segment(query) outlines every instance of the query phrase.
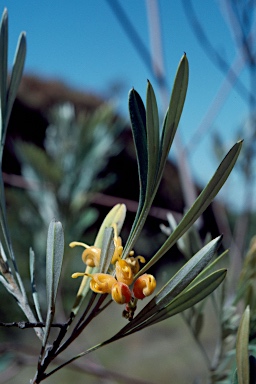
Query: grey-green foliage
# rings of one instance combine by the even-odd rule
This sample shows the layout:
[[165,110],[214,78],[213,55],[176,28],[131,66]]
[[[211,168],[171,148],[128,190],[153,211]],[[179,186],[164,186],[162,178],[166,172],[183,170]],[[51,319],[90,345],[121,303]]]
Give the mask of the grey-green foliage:
[[66,104],[54,109],[50,116],[51,123],[46,132],[45,151],[32,144],[20,143],[17,148],[22,164],[22,171],[27,180],[32,180],[35,187],[28,191],[30,198],[36,206],[44,223],[48,223],[54,216],[59,217],[64,225],[68,225],[68,229],[72,230],[70,237],[76,234],[77,237],[81,236],[86,227],[91,224],[96,212],[91,210],[91,216],[88,209],[87,224],[85,215],[81,214],[89,204],[94,193],[102,190],[114,178],[102,179],[97,179],[97,175],[104,169],[110,156],[114,156],[121,149],[116,139],[125,124],[119,120],[114,121],[115,116],[113,110],[110,106],[102,106],[92,113],[76,117],[73,106]]

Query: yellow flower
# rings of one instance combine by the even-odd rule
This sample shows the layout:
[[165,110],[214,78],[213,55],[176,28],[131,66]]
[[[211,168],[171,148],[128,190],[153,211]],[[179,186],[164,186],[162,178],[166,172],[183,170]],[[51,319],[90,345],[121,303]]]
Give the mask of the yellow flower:
[[111,293],[112,295],[112,299],[119,304],[129,303],[131,299],[131,292],[129,288],[125,283],[121,282],[117,282],[113,285]]
[[124,283],[128,285],[132,284],[134,276],[132,269],[128,262],[125,260],[121,259],[117,261],[115,265],[116,267],[116,277],[118,281]]
[[114,284],[116,284],[116,280],[112,275],[100,273],[96,273],[90,276],[91,277],[92,277],[90,284],[90,287],[94,292],[99,293],[111,293],[112,289]]
[[93,267],[98,267],[100,263],[100,259],[101,249],[94,246],[88,246],[87,244],[80,242],[73,241],[68,245],[72,248],[76,246],[82,246],[87,249],[85,249],[82,254],[82,259],[84,263],[88,266]]
[[[90,285],[91,290],[97,293],[104,294],[111,294],[114,301],[120,304],[127,304],[133,309],[129,310],[129,318],[131,319],[136,308],[136,306],[131,303],[136,302],[134,299],[141,299],[152,294],[156,286],[155,278],[151,275],[145,274],[141,276],[134,282],[134,276],[140,271],[140,263],[145,263],[145,258],[141,256],[134,257],[134,251],[130,251],[128,256],[126,259],[122,259],[123,248],[122,244],[122,240],[117,231],[117,225],[115,222],[111,225],[114,230],[114,251],[111,261],[111,265],[108,271],[110,273],[94,273],[90,274],[91,271],[89,267],[99,267],[101,254],[101,249],[94,246],[88,246],[87,244],[79,242],[74,242],[70,243],[70,247],[81,246],[85,248],[82,254],[82,260],[88,267],[84,273],[77,272],[72,275],[72,278],[76,278],[80,276],[87,276],[91,278]],[[133,294],[129,287],[129,286],[134,283]]]
[[130,257],[127,258],[126,261],[131,267],[133,274],[136,275],[140,269],[140,263],[145,263],[146,261],[144,257],[143,256],[139,256],[133,257],[134,253],[132,250],[130,253]]
[[120,259],[123,251],[122,242],[122,241],[121,237],[117,235],[117,227],[116,223],[113,223],[112,226],[114,230],[114,241],[115,249],[111,262],[113,264]]
[[154,291],[156,287],[156,281],[153,275],[147,274],[143,274],[136,280],[134,284],[133,291],[134,297],[138,299],[142,299],[146,297],[147,296],[151,295]]
[[73,275],[72,273],[72,278],[76,278],[80,276],[86,276],[84,275],[91,277],[90,286],[91,290],[97,293],[101,293],[102,294],[107,293],[111,293],[113,285],[117,282],[115,278],[111,275],[102,273],[96,273],[92,274],[82,273],[74,273]]
[[115,249],[111,262],[113,264],[120,259],[123,251],[122,242],[121,237],[117,237],[115,238],[114,239]]

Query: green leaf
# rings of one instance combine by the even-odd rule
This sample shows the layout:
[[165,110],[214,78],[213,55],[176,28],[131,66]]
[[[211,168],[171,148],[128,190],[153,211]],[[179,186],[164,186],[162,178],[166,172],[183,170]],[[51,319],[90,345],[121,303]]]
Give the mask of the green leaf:
[[112,227],[110,227],[105,229],[104,234],[102,246],[100,261],[99,270],[100,273],[107,273],[110,264],[114,253],[115,248],[113,240],[114,236],[114,232]]
[[126,213],[126,208],[124,204],[117,204],[112,208],[103,221],[96,238],[94,244],[96,247],[101,248],[102,246],[104,233],[106,228],[109,227],[113,226],[113,224],[116,224],[117,228],[117,234],[119,234],[122,228],[125,219]]
[[158,109],[155,94],[152,86],[148,80],[147,94],[146,103],[146,120],[147,140],[148,162],[147,188],[147,197],[150,198],[152,193],[154,189],[155,184],[157,175],[159,154],[159,122]]
[[239,384],[238,380],[237,369],[236,369],[233,376],[232,383],[233,384]]
[[217,250],[220,244],[221,240],[221,236],[209,242],[206,246],[205,246],[190,259],[168,282],[155,296],[138,314],[131,322],[120,331],[125,333],[136,327],[146,321],[151,317],[166,307],[188,286],[210,261]]
[[[147,104],[146,119],[144,106],[139,95],[135,92],[132,99],[131,109],[133,112],[131,116],[132,127],[136,150],[138,163],[140,183],[141,184],[139,205],[130,235],[126,243],[123,254],[124,259],[128,255],[140,233],[146,219],[161,180],[164,168],[168,155],[178,124],[185,99],[188,80],[188,64],[186,56],[184,55],[179,65],[174,83],[173,90],[162,133],[160,149],[157,150],[159,139],[157,130],[158,126],[158,116],[157,107],[154,94],[151,85],[148,86],[147,97]],[[159,152],[158,158],[153,159],[157,154]]]
[[0,130],[1,128],[0,136],[1,144],[2,142],[3,132],[5,125],[6,103],[7,84],[8,70],[8,65],[7,67],[8,59],[8,13],[6,8],[5,8],[2,16],[0,28],[0,59],[1,57],[0,64],[0,86],[1,108],[1,119]]
[[146,129],[146,113],[144,105],[142,100],[139,94],[133,88],[129,93],[129,108],[131,124],[132,131],[135,147],[138,166],[140,189],[139,204],[136,216],[133,227],[135,227],[141,211],[145,201],[147,184],[148,164],[147,134]]
[[55,303],[62,265],[64,249],[64,238],[62,226],[60,222],[52,220],[49,227],[47,240],[46,263],[46,284],[47,304],[48,306],[46,323],[45,330],[45,335],[43,345],[45,346],[49,335],[50,329],[51,324],[53,320],[55,309]]
[[13,65],[7,96],[7,102],[6,119],[5,123],[7,129],[7,127],[14,101],[16,97],[19,85],[22,77],[24,66],[26,54],[26,36],[24,32],[20,35],[18,42]]
[[249,306],[247,306],[240,322],[237,335],[236,350],[237,373],[238,379],[239,384],[249,384],[249,359],[248,348],[249,334],[250,314],[250,310]]
[[210,271],[212,271],[221,260],[227,255],[229,251],[227,250],[225,251],[215,259],[201,271],[198,275],[192,282],[188,287],[189,288],[193,285],[194,285],[199,281],[201,280],[208,275],[209,275]]
[[215,290],[221,283],[224,279],[226,275],[227,269],[222,269],[214,272],[202,280],[191,288],[183,292],[172,301],[169,305],[154,316],[147,323],[146,321],[147,326],[159,322],[186,310],[191,307],[205,298]]
[[209,205],[217,194],[225,182],[235,164],[241,149],[242,141],[240,141],[233,146],[221,163],[210,181],[197,198],[192,206],[184,216],[178,225],[163,245],[147,264],[140,270],[136,277],[143,274],[163,256],[177,241],[193,224]]
[[[127,332],[127,331],[123,334],[127,335],[136,332],[156,323],[160,322],[169,318],[190,308],[207,297],[210,294],[219,286],[224,279],[226,275],[227,270],[223,269],[213,272],[213,273],[188,290],[183,292],[179,295],[165,307],[155,314],[139,324],[133,327]],[[120,333],[123,331],[121,329]]]
[[40,322],[43,322],[43,318],[42,318],[39,300],[38,295],[36,288],[35,279],[35,256],[34,251],[30,247],[29,254],[30,273],[30,275],[31,285],[33,301],[34,301],[36,311],[38,318]]
[[187,59],[186,54],[184,54],[179,64],[174,82],[173,88],[171,96],[168,110],[165,118],[164,123],[161,139],[160,159],[159,174],[158,178],[161,179],[164,166],[170,150],[179,122],[185,101],[188,84],[189,72],[188,60]]
[[17,266],[15,261],[14,258],[10,236],[7,224],[6,217],[6,207],[4,189],[4,184],[2,174],[2,172],[0,172],[0,223],[4,240],[7,248],[7,255],[14,263],[14,267],[16,272],[17,270]]

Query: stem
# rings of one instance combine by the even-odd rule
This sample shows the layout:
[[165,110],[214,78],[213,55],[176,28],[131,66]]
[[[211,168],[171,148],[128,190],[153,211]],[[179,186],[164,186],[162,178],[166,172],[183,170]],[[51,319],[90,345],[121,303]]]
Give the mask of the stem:
[[[59,355],[62,352],[79,336],[86,327],[101,311],[100,306],[103,302],[107,296],[108,295],[101,295],[98,301],[93,309],[87,319],[83,321],[84,317],[85,317],[83,313],[83,315],[80,319],[76,326],[71,335],[57,350],[55,356]],[[88,313],[88,311],[91,306],[92,305],[88,305],[86,312]],[[91,299],[91,300],[95,301],[95,296],[93,295]]]

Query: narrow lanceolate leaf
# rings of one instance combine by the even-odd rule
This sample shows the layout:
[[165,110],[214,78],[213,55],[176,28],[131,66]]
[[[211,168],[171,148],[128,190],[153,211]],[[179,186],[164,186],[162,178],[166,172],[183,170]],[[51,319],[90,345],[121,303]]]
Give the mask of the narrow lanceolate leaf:
[[48,303],[53,304],[55,303],[57,291],[62,265],[64,249],[64,238],[62,226],[60,222],[52,220],[49,227],[47,241],[46,264],[46,287],[47,293]]
[[159,173],[158,177],[161,179],[164,166],[172,144],[179,122],[185,101],[188,84],[189,72],[188,60],[185,53],[179,64],[176,75],[168,109],[164,122],[164,124],[161,139],[160,160]]
[[232,384],[239,384],[238,379],[237,373],[237,369],[236,369],[233,376],[232,380]]
[[53,320],[55,309],[55,303],[62,265],[64,249],[64,238],[63,231],[61,223],[54,220],[52,220],[49,227],[47,240],[46,263],[46,284],[47,304],[48,308],[47,315],[45,331],[45,336],[43,345],[45,345],[47,341],[49,335],[50,329],[51,324]]
[[205,298],[210,294],[221,284],[224,279],[226,275],[227,269],[222,269],[214,272],[198,283],[191,288],[182,293],[176,298],[166,307],[155,315],[148,321],[145,322],[145,325],[148,326],[164,320],[186,310],[191,307]]
[[31,283],[32,295],[35,306],[36,312],[38,317],[38,321],[43,322],[43,318],[42,318],[39,300],[38,295],[36,288],[35,277],[35,256],[34,251],[30,248],[29,254],[30,268],[30,275]]
[[142,100],[139,94],[133,89],[129,92],[129,108],[130,116],[132,131],[135,147],[138,166],[140,189],[139,205],[136,218],[138,216],[141,210],[145,200],[147,184],[148,164],[147,134],[146,131],[146,113],[144,105]]
[[237,336],[236,351],[237,373],[238,380],[239,384],[249,384],[249,357],[248,350],[249,332],[250,314],[250,310],[249,306],[247,306],[242,317],[238,330]]
[[2,137],[3,133],[2,130],[5,124],[6,104],[7,85],[8,65],[7,67],[8,59],[8,16],[7,9],[4,9],[1,21],[0,30],[0,59],[1,57],[0,64],[0,89],[1,105],[0,103],[1,109],[1,121],[0,130],[1,128],[0,136],[0,140],[2,143]]
[[[139,205],[134,223],[131,232],[124,249],[123,257],[126,257],[133,246],[140,233],[146,219],[161,180],[164,168],[173,139],[175,135],[181,114],[185,99],[188,82],[188,62],[185,54],[179,65],[175,79],[169,106],[164,122],[161,138],[161,145],[158,144],[157,129],[158,125],[156,121],[158,118],[157,107],[152,87],[148,87],[147,101],[146,122],[145,135],[142,128],[144,125],[144,106],[138,94],[135,92],[132,99],[131,97],[133,114],[133,119],[131,118],[133,128],[135,145],[136,149],[139,171],[141,187]],[[160,147],[157,152],[159,154],[157,159],[153,159],[156,154],[156,149],[153,148],[153,135],[156,141],[155,145]],[[141,183],[142,178],[146,182]],[[152,127],[154,123],[154,128],[152,133]],[[146,148],[145,143],[150,147]],[[153,150],[152,155],[150,152]],[[136,120],[134,116],[137,116]]]
[[210,261],[217,250],[219,246],[221,241],[221,237],[218,237],[206,245],[189,260],[169,281],[155,296],[141,311],[131,322],[120,331],[125,333],[136,327],[140,325],[151,317],[169,305],[180,293],[186,289],[186,288],[204,268]]
[[155,185],[158,167],[159,151],[159,122],[158,109],[155,94],[152,86],[148,80],[147,94],[146,103],[146,124],[147,136],[148,158],[148,166],[147,189],[147,193],[149,198],[150,198]]
[[102,246],[104,233],[106,228],[109,227],[113,226],[113,224],[115,224],[117,228],[117,234],[119,234],[122,228],[125,219],[126,213],[126,206],[123,204],[117,204],[112,208],[103,221],[96,238],[95,241],[94,245],[99,248],[103,247]]
[[223,253],[216,258],[199,273],[198,275],[188,287],[189,288],[204,278],[216,269],[217,264],[221,262],[226,255],[228,254],[228,250],[225,250]]
[[112,227],[110,227],[105,229],[102,246],[100,261],[99,270],[100,273],[107,273],[110,264],[114,253],[114,249],[115,249],[113,240],[114,236],[114,232]]
[[10,82],[7,95],[7,102],[6,119],[5,123],[7,128],[8,123],[13,105],[15,99],[17,94],[18,88],[19,87],[23,72],[26,54],[26,36],[24,32],[20,35],[18,42],[12,70]]
[[153,257],[139,272],[136,277],[144,273],[162,257],[177,241],[193,224],[209,205],[217,194],[225,182],[235,164],[239,154],[242,146],[242,142],[240,141],[233,146],[221,163],[210,181],[198,197],[192,206],[188,211],[175,229],[163,245],[159,250]]
[[138,167],[140,191],[139,202],[135,218],[123,252],[123,259],[127,256],[132,248],[137,235],[145,221],[148,211],[150,207],[146,200],[147,196],[148,176],[148,158],[146,118],[146,109],[140,96],[133,88],[129,94],[129,108],[132,132],[135,148]]

